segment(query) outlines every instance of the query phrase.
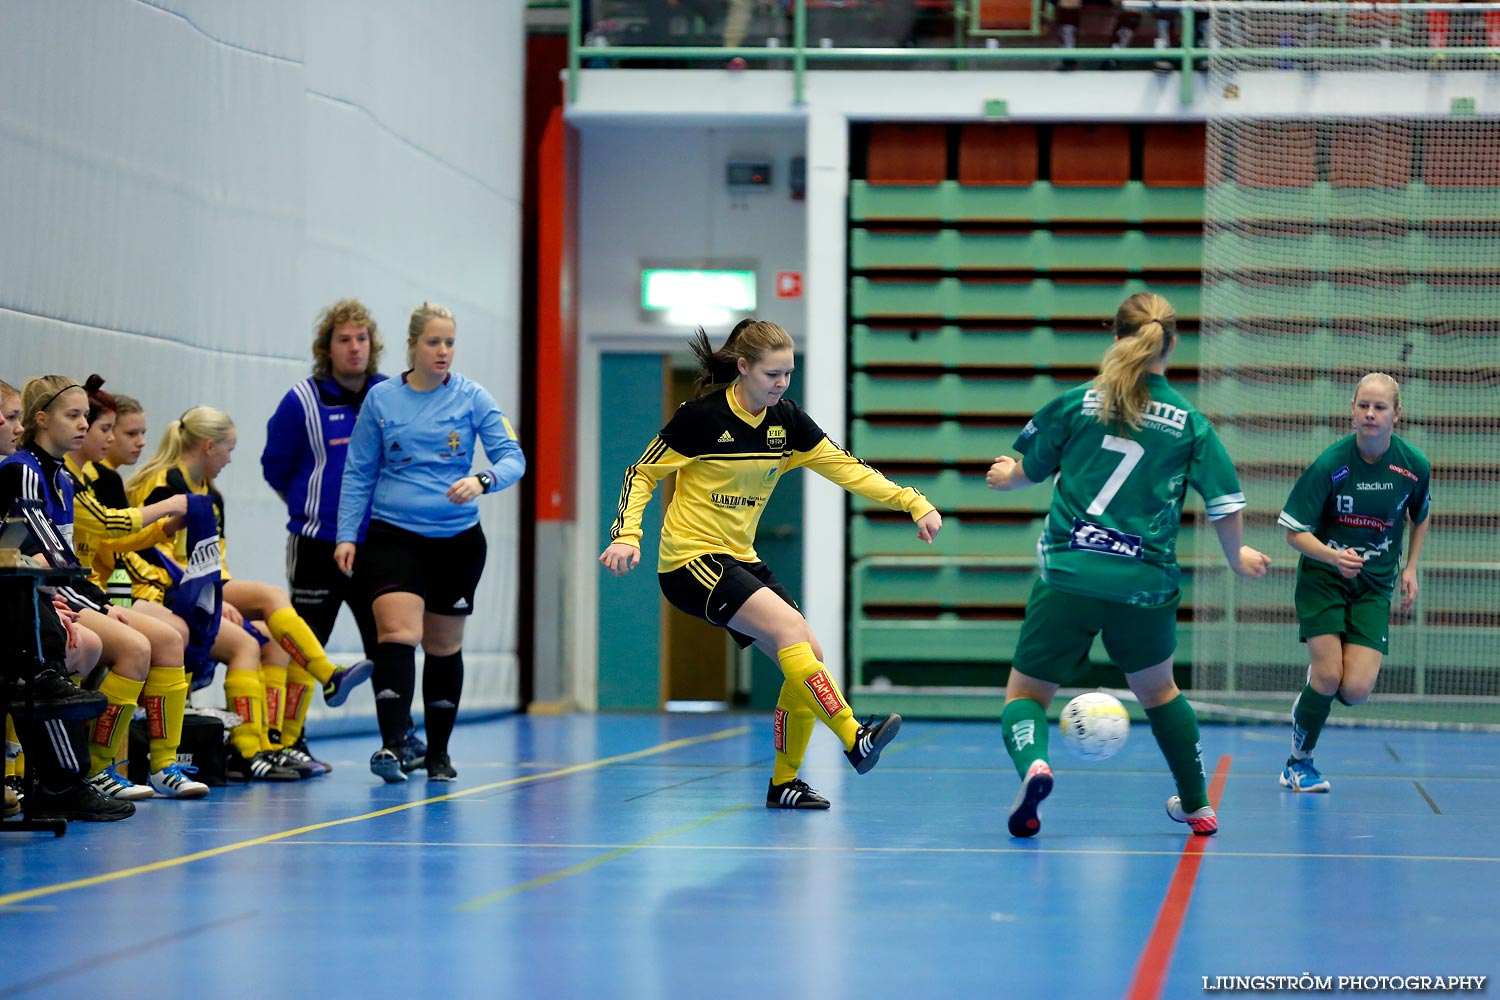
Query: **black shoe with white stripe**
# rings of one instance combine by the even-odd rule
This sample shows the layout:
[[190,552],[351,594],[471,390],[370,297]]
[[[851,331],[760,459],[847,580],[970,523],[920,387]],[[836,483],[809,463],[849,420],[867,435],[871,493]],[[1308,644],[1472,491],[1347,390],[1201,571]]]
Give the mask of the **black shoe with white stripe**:
[[871,770],[878,762],[881,751],[892,742],[898,733],[901,725],[901,716],[893,713],[877,724],[873,724],[873,718],[859,728],[853,748],[845,752],[846,756],[857,772],[863,774]]
[[773,782],[769,784],[766,802],[767,809],[828,809],[832,804],[800,778],[778,785]]
[[226,777],[232,781],[299,781],[305,776],[295,770],[282,766],[279,762],[279,755],[273,751],[261,750],[248,759],[243,757],[235,747],[231,746],[226,749]]

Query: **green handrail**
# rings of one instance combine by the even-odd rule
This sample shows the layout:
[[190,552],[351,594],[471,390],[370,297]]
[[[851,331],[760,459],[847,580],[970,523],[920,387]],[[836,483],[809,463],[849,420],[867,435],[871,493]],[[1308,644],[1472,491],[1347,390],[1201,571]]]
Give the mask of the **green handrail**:
[[[1055,62],[1064,59],[1081,63],[1170,61],[1180,64],[1180,102],[1187,106],[1193,99],[1193,65],[1210,51],[1193,43],[1196,10],[1190,5],[1182,6],[1181,46],[1173,48],[979,48],[957,47],[911,48],[828,48],[807,46],[806,0],[795,0],[793,11],[793,44],[789,53],[786,48],[698,46],[587,46],[588,59],[651,59],[671,61],[742,59],[748,62],[791,59],[793,70],[793,103],[798,106],[805,104],[805,78],[808,62],[841,63],[865,61],[910,62],[948,61],[960,62]],[[1273,60],[1279,63],[1367,59],[1426,58],[1454,53],[1453,48],[1426,46],[1396,46],[1377,48],[1315,47],[1277,47],[1220,48],[1213,51],[1216,57]],[[570,39],[567,78],[567,101],[576,101],[580,62],[581,23],[580,0],[569,0]],[[1464,46],[1461,52],[1467,57],[1500,56],[1500,47]]]

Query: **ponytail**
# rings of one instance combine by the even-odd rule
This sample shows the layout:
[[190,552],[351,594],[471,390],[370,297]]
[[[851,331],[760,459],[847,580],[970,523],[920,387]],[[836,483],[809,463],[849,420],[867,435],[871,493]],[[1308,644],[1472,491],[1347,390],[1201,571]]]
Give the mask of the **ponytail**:
[[1162,359],[1176,341],[1176,313],[1165,298],[1152,293],[1137,293],[1125,301],[1117,311],[1113,328],[1116,339],[1105,354],[1093,385],[1100,402],[1098,418],[1102,423],[1119,428],[1139,429],[1144,424],[1144,414],[1151,400],[1146,378],[1153,363]]
[[233,421],[223,411],[207,406],[198,406],[190,409],[166,428],[156,452],[128,481],[128,491],[133,502],[139,502],[161,472],[179,465],[184,455],[206,441],[223,442],[234,429]]
[[769,351],[794,348],[794,342],[788,333],[777,324],[746,317],[736,325],[721,348],[716,351],[710,343],[704,329],[700,326],[688,343],[698,363],[699,373],[696,382],[698,396],[703,396],[729,385],[739,377],[739,360],[744,359],[748,365],[753,365]]

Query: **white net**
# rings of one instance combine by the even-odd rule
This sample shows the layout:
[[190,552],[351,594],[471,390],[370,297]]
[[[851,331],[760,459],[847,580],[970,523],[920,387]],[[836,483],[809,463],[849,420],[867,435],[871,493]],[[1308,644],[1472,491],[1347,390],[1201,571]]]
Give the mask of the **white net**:
[[1421,563],[1421,594],[1412,614],[1393,614],[1389,648],[1374,698],[1356,712],[1335,712],[1332,723],[1500,727],[1500,352],[1500,120],[1486,116],[1485,98],[1500,76],[1500,10],[1431,10],[1432,5],[1290,3],[1213,6],[1208,84],[1216,110],[1208,123],[1200,406],[1215,422],[1238,466],[1248,499],[1247,541],[1277,561],[1266,581],[1243,581],[1223,570],[1212,530],[1203,522],[1194,541],[1203,560],[1194,575],[1193,698],[1250,716],[1285,719],[1308,665],[1291,604],[1296,558],[1274,520],[1297,476],[1323,449],[1351,430],[1349,403],[1359,376],[1381,370],[1400,380],[1404,413],[1396,432],[1423,450],[1433,464],[1433,516]]

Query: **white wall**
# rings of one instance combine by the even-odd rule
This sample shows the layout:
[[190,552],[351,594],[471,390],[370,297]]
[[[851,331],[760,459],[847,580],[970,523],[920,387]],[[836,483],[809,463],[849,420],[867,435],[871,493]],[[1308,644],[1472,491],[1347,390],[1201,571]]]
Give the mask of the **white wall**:
[[[229,509],[231,570],[239,577],[284,583],[285,511],[258,474],[265,422],[286,388],[309,371],[312,324],[318,310],[339,297],[358,296],[371,306],[387,343],[384,371],[404,368],[405,317],[423,298],[449,305],[458,317],[458,370],[484,384],[511,414],[519,413],[519,253],[524,15],[522,0],[449,0],[441,5],[383,0],[268,0],[231,4],[207,0],[0,0],[0,309],[0,376],[17,385],[35,373],[105,374],[108,388],[142,398],[154,433],[192,404],[212,403],[234,416],[240,436],[234,462],[220,479]],[[470,703],[510,704],[514,699],[516,498],[513,491],[482,506],[490,559],[468,635]],[[358,647],[347,619],[330,645],[342,653]],[[348,712],[373,711],[357,696]]]
[[[715,261],[741,260],[758,268],[757,317],[782,324],[796,337],[801,323],[802,301],[777,298],[772,284],[777,271],[803,271],[805,202],[791,199],[788,186],[790,159],[806,152],[800,120],[781,125],[736,126],[592,124],[580,129],[579,238],[578,269],[584,293],[579,300],[580,335],[590,340],[656,338],[680,348],[690,330],[666,327],[640,310],[640,278],[643,265],[673,262],[688,268]],[[731,161],[770,162],[772,182],[764,188],[730,190],[726,183],[726,165]],[[723,338],[728,330],[708,332]]]

